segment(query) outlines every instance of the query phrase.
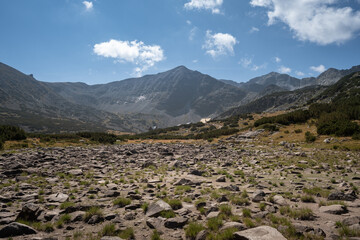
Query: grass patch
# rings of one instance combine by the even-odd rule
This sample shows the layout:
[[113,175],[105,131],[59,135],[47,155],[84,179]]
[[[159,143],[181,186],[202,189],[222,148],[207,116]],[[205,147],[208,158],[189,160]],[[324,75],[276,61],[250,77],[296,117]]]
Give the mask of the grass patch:
[[101,216],[103,216],[103,214],[102,210],[98,207],[92,207],[87,211],[86,212],[84,216],[84,220],[85,222],[89,221],[91,217],[96,215]]
[[312,220],[314,219],[314,215],[311,209],[307,208],[292,209],[288,206],[284,206],[280,208],[280,211],[281,215],[286,215],[295,219],[302,220]]
[[218,230],[223,224],[223,222],[222,218],[218,217],[216,217],[208,219],[207,226],[210,230],[214,231],[218,231]]
[[304,188],[303,191],[305,194],[316,196],[320,196],[326,198],[330,195],[330,190],[325,189],[318,187],[314,187],[312,188]]
[[113,199],[113,204],[118,206],[120,207],[124,207],[131,204],[131,199],[127,198],[119,197],[121,198],[118,198],[114,200]]
[[75,203],[73,202],[65,202],[60,205],[60,209],[66,209],[66,208],[75,206]]
[[170,205],[173,210],[177,210],[182,208],[182,202],[180,200],[176,199],[169,199],[165,201]]
[[316,202],[313,196],[311,195],[305,195],[301,196],[301,201],[307,203],[314,203]]
[[199,223],[195,222],[190,222],[188,226],[186,227],[185,232],[186,237],[193,240],[194,239],[196,238],[197,234],[201,231],[205,229],[203,225]]
[[164,218],[173,218],[177,215],[171,210],[168,210],[164,211],[160,212],[160,213],[159,215]]

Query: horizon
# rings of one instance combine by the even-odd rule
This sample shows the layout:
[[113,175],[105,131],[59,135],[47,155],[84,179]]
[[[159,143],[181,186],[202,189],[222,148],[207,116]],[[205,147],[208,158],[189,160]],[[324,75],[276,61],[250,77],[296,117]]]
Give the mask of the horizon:
[[224,0],[170,0],[148,1],[142,0],[122,2],[112,0],[106,1],[97,0],[89,1],[78,0],[74,1],[63,0],[58,2],[17,0],[9,1],[0,1],[0,23],[3,33],[0,43],[0,61],[27,74],[33,74],[37,80],[47,82],[82,82],[90,85],[101,84],[164,72],[182,65],[215,78],[243,82],[273,72],[284,73],[297,78],[316,77],[329,68],[348,69],[358,64],[357,58],[360,54],[360,0],[353,0],[343,2],[336,0],[325,3],[319,0],[304,4],[299,0],[288,3],[277,0],[250,0],[246,1]]

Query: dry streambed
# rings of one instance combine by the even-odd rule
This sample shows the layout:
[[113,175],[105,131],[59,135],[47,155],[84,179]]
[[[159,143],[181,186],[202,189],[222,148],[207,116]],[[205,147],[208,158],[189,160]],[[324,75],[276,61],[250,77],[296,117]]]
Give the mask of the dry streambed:
[[0,158],[0,176],[1,180],[0,201],[0,237],[18,239],[339,239],[360,237],[360,201],[358,197],[360,178],[359,153],[331,150],[303,149],[293,143],[274,146],[263,145],[255,140],[256,133],[248,136],[233,137],[216,144],[133,144],[109,146],[29,149],[17,152],[5,152]]

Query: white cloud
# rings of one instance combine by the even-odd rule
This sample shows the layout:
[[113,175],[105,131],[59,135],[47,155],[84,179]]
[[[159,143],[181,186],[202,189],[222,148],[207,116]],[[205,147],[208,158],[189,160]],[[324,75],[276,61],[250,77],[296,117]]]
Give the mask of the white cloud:
[[250,31],[250,33],[258,32],[259,30],[259,28],[253,27],[252,27]]
[[198,63],[198,61],[199,60],[195,59],[191,62],[196,63]]
[[189,25],[193,24],[192,23],[190,20],[188,20],[185,22]]
[[271,5],[271,0],[251,0],[250,4],[253,6],[255,6],[266,7]]
[[209,29],[206,33],[206,40],[204,46],[203,44],[203,48],[207,50],[206,53],[210,55],[214,58],[215,58],[221,55],[231,54],[232,56],[234,53],[234,46],[237,42],[236,38],[233,36],[227,33],[217,33],[211,34],[210,30]]
[[211,10],[213,14],[217,14],[221,13],[220,8],[223,2],[223,0],[192,0],[189,2],[185,3],[184,7],[187,9],[191,10],[194,9],[199,9]]
[[143,71],[145,71],[151,67],[155,65],[155,63],[159,62],[165,59],[164,55],[163,50],[160,46],[156,45],[146,45],[142,42],[134,41],[123,41],[111,39],[110,41],[97,44],[95,44],[93,49],[94,53],[100,56],[117,59],[118,62],[129,62],[134,64],[138,66],[134,70],[137,76],[141,76]]
[[191,42],[194,38],[198,29],[197,27],[194,27],[190,30],[189,35],[189,39]]
[[292,69],[284,66],[281,66],[278,70],[280,73],[287,74],[291,73],[292,70],[290,70]]
[[335,43],[340,44],[356,36],[360,29],[360,11],[355,11],[350,7],[339,7],[334,4],[338,3],[341,0],[256,0],[251,0],[250,3],[253,6],[265,7],[269,9],[268,14],[269,19],[268,24],[270,25],[274,24],[278,20],[285,23],[293,32],[296,38],[302,41],[308,41],[323,45]]
[[257,71],[257,70],[265,68],[268,65],[265,63],[261,65],[258,65],[254,64],[252,58],[242,58],[239,62],[239,64],[241,64],[243,68],[249,69],[253,71]]
[[321,73],[325,71],[326,69],[324,65],[321,65],[317,66],[311,66],[310,69],[315,72]]
[[282,60],[278,57],[275,57],[275,61],[276,63],[280,63],[281,61]]
[[304,73],[300,71],[296,71],[295,74],[300,77],[303,77],[305,74]]
[[90,1],[84,1],[81,3],[83,3],[87,11],[89,11],[93,9],[93,3]]

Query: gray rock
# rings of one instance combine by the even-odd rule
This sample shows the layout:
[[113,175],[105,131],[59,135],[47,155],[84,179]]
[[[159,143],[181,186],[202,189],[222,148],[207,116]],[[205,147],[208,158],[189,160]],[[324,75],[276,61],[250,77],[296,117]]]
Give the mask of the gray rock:
[[167,203],[162,200],[158,200],[158,201],[151,204],[150,204],[146,213],[147,218],[148,217],[152,217],[158,215],[159,213],[163,211],[172,210],[171,206]]
[[0,230],[0,238],[4,238],[18,236],[34,234],[38,233],[36,231],[36,230],[24,224],[18,223],[19,222],[14,222],[12,223],[11,223]]
[[323,213],[333,214],[340,215],[348,212],[347,208],[345,206],[341,205],[340,205],[336,204],[338,205],[323,206],[319,208],[319,211]]
[[255,202],[259,202],[264,200],[265,195],[264,191],[260,190],[256,190],[253,194],[252,197],[252,201]]
[[350,216],[352,217],[348,217],[342,220],[342,223],[348,226],[356,224],[359,224],[360,222],[360,216]]
[[274,203],[281,206],[285,206],[288,205],[287,201],[280,195],[276,195],[272,198],[274,199]]
[[223,231],[230,228],[235,228],[240,231],[247,229],[245,228],[247,227],[243,224],[238,222],[226,222],[220,229],[220,231]]
[[183,228],[184,225],[188,222],[188,218],[182,217],[176,217],[174,218],[170,218],[165,221],[164,226],[167,228],[172,228],[170,229],[179,228]]
[[83,174],[83,171],[80,169],[71,169],[73,170],[69,170],[68,173],[75,176],[78,176]]
[[40,207],[39,205],[34,204],[30,203],[26,203],[22,208],[21,212],[18,214],[17,219],[19,219],[27,221],[36,221],[39,216],[40,216],[43,211]]
[[221,176],[217,178],[216,181],[217,182],[226,182],[226,177],[225,176]]
[[69,195],[61,193],[56,193],[58,194],[53,194],[49,196],[48,201],[51,202],[57,202],[62,203],[68,201],[69,197]]
[[258,227],[234,233],[234,239],[239,240],[286,240],[286,239],[277,229],[267,226],[261,226],[259,227]]

